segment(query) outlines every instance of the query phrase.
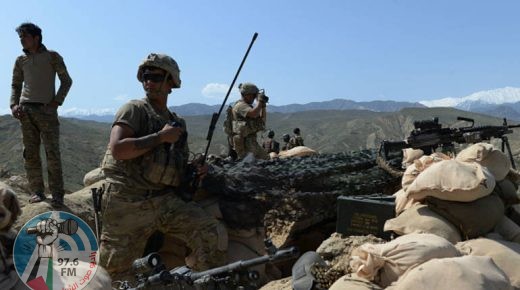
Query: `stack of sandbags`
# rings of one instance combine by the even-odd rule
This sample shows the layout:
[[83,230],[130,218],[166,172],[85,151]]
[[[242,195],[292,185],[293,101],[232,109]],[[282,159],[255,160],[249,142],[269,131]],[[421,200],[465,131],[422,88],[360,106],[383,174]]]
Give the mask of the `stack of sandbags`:
[[[403,163],[408,165],[402,180],[402,189],[395,193],[396,203],[396,217],[385,222],[385,231],[392,231],[401,236],[389,243],[377,245],[364,244],[354,251],[350,261],[354,273],[340,278],[333,286],[352,285],[353,289],[376,289],[371,283],[383,288],[394,290],[407,289],[520,289],[520,275],[516,267],[520,262],[520,226],[504,215],[506,211],[520,220],[520,205],[513,205],[519,202],[517,192],[520,174],[510,168],[511,164],[505,154],[488,144],[478,143],[463,149],[455,159],[437,152],[429,156],[422,156],[421,152],[408,152]],[[500,241],[482,238],[482,236],[494,237]],[[444,243],[436,244],[439,239]]]
[[[416,232],[422,232],[440,235],[452,242],[457,242],[461,240],[485,234],[493,229],[503,215],[504,208],[499,198],[494,195],[490,196],[495,186],[495,180],[492,174],[484,167],[477,163],[461,162],[453,159],[433,158],[427,162],[417,162],[408,168],[408,172],[418,171],[413,181],[407,180],[408,186],[401,192],[396,194],[396,213],[399,214],[396,218],[389,220],[385,223],[385,231],[393,231],[400,235]],[[475,218],[485,214],[489,219]],[[424,156],[420,159],[425,159],[429,156]],[[492,213],[488,210],[492,208]]]
[[350,260],[350,265],[356,275],[361,278],[366,279],[377,284],[382,287],[387,287],[405,273],[415,267],[429,260],[438,258],[455,257],[461,256],[459,252],[452,243],[445,239],[436,235],[430,234],[410,234],[399,237],[394,240],[384,244],[374,244],[366,243],[357,248],[353,253]]
[[424,263],[408,272],[392,285],[386,288],[388,290],[402,290],[417,289],[444,290],[448,289],[465,290],[514,290],[507,276],[489,257],[467,256],[460,257],[437,259],[433,259]]
[[[427,232],[439,235],[455,243],[462,240],[483,236],[496,229],[497,225],[502,224],[501,230],[510,223],[504,219],[505,207],[511,204],[518,203],[517,186],[512,180],[518,180],[516,172],[510,169],[511,164],[506,155],[489,144],[483,143],[477,143],[463,150],[453,159],[441,153],[435,153],[429,156],[423,156],[413,161],[407,160],[408,166],[403,176],[402,183],[402,189],[394,194],[396,198],[396,218],[388,221],[385,225],[385,230],[393,231],[400,235],[415,232]],[[507,227],[508,236],[517,236],[520,240],[520,227],[517,235],[516,230]],[[453,226],[458,231],[458,235],[454,233]]]

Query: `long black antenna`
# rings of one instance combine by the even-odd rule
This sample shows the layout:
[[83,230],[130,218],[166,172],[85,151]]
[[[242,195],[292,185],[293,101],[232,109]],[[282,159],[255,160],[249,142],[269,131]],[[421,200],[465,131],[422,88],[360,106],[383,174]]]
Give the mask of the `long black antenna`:
[[236,73],[227,92],[223,102],[218,112],[219,113],[213,113],[206,140],[208,141],[205,149],[204,156],[202,163],[204,163],[207,157],[208,152],[211,142],[215,128],[217,122],[231,92],[237,79],[240,72],[254,43],[259,33],[255,32],[251,41],[244,56]]

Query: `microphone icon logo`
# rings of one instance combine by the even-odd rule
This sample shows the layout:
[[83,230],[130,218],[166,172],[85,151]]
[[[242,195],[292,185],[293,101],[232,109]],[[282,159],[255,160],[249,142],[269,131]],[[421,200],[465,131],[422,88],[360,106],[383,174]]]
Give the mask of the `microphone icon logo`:
[[22,227],[16,238],[13,251],[13,260],[16,271],[24,283],[31,289],[72,289],[79,290],[86,286],[92,279],[98,267],[98,242],[93,231],[89,225],[79,217],[69,213],[60,211],[50,211],[35,216]]

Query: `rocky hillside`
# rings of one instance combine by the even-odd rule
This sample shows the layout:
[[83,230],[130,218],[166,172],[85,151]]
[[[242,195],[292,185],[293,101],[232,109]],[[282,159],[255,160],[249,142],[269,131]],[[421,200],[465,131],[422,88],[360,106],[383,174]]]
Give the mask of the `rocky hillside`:
[[[269,113],[267,120],[267,128],[273,129],[276,133],[275,138],[279,141],[284,133],[292,134],[292,128],[299,127],[305,140],[305,145],[321,153],[333,153],[364,149],[377,148],[381,140],[403,140],[413,128],[413,121],[439,117],[439,121],[446,126],[468,126],[463,122],[457,122],[456,117],[461,116],[475,118],[475,126],[482,125],[501,125],[501,119],[479,114],[448,108],[407,108],[397,112],[387,113],[359,110],[352,110],[310,111],[291,113]],[[108,141],[110,124],[66,118],[61,118],[61,143],[66,189],[71,192],[80,189],[82,185],[83,176],[91,170],[99,166]],[[19,175],[23,173],[21,135],[18,122],[10,116],[0,116],[0,129],[5,133],[0,136],[0,154],[1,174],[8,172]],[[211,116],[190,116],[186,117],[190,135],[189,139],[191,152],[203,152],[206,146],[206,137]],[[225,136],[222,130],[222,122],[225,116],[221,116],[215,131],[209,153],[218,154],[223,154],[227,152],[227,146]],[[515,129],[514,134],[508,135],[514,155],[518,156],[520,152],[520,129]]]

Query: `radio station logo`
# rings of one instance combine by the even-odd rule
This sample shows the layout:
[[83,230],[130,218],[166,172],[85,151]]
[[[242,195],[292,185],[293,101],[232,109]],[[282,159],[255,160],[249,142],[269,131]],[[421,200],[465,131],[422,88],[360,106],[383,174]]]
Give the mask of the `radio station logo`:
[[70,213],[59,211],[50,211],[36,216],[27,222],[18,233],[14,244],[13,257],[15,268],[22,281],[30,288],[36,290],[80,290],[90,282],[95,274],[98,266],[98,244],[93,231],[82,219]]

